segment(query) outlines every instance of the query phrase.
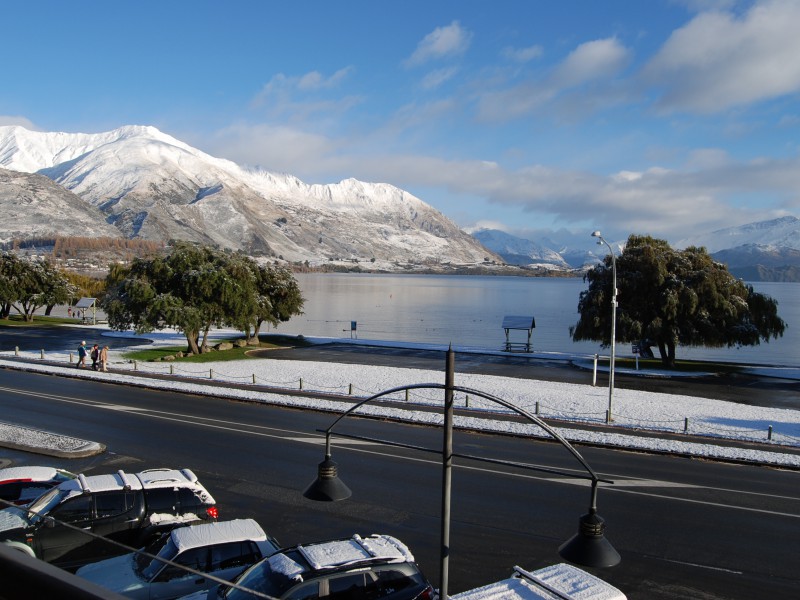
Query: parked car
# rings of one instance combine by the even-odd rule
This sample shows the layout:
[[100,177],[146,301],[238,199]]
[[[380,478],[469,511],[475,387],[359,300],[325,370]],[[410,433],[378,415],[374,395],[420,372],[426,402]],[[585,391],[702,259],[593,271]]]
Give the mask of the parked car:
[[[64,470],[45,466],[20,466],[0,469],[0,499],[14,504],[25,506],[53,487],[76,477],[74,474]],[[4,508],[8,505],[0,503],[0,508]]]
[[[213,498],[190,470],[154,469],[130,475],[120,470],[116,474],[89,476],[80,475],[51,489],[25,508],[11,507],[0,511],[0,542],[60,567],[69,569],[147,545],[160,534],[182,524],[217,519],[217,509]],[[106,540],[123,544],[129,548],[110,543]]]
[[254,598],[252,594],[237,588],[246,588],[280,600],[432,600],[436,592],[417,566],[409,549],[397,539],[387,535],[375,535],[365,538],[356,535],[352,538],[300,545],[282,550],[252,566],[234,581],[236,587],[221,585],[206,592],[186,596],[183,600],[238,600]]
[[[265,533],[256,521],[249,519],[220,522],[213,522],[181,527],[164,534],[141,552],[126,554],[83,566],[76,571],[77,575],[127,597],[148,600],[165,600],[207,589],[218,584],[213,580],[200,576],[195,572],[207,573],[230,582],[248,567],[279,550],[279,545],[275,539]],[[162,559],[191,568],[194,572],[166,563]]]

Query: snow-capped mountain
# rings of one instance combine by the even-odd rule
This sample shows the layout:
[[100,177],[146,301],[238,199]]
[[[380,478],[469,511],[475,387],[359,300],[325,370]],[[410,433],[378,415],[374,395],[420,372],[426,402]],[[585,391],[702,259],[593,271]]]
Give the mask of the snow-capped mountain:
[[[360,182],[352,178],[333,185],[309,185],[290,175],[249,171],[230,161],[212,157],[152,127],[126,126],[106,133],[84,134],[35,132],[19,127],[0,127],[0,166],[18,172],[42,174],[79,198],[98,216],[98,222],[113,227],[118,236],[156,240],[185,239],[268,256],[280,256],[292,261],[375,260],[384,263],[440,264],[445,263],[471,264],[498,259],[434,208],[408,193],[389,184]],[[38,235],[58,231],[63,235],[86,235],[86,228],[76,228],[61,219],[62,213],[53,211],[49,227]],[[7,223],[0,225],[0,239],[12,238],[14,229],[37,230],[31,225],[9,227]],[[0,196],[0,203],[14,201],[15,197]],[[16,218],[25,223],[28,215],[19,213]]]
[[485,247],[500,255],[508,264],[524,266],[563,269],[570,269],[571,267],[559,253],[551,249],[546,248],[528,239],[518,237],[496,229],[481,229],[472,232],[472,236],[482,243]]
[[741,226],[722,229],[706,234],[681,240],[675,243],[674,247],[681,249],[691,246],[703,246],[712,254],[720,251],[748,245],[765,246],[780,248],[792,248],[800,251],[800,219],[791,215],[775,219],[752,223]]

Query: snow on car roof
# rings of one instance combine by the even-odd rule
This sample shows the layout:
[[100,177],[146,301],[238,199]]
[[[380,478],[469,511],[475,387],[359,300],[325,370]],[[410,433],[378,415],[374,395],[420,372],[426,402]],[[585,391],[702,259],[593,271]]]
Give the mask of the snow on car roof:
[[11,467],[0,469],[0,483],[10,481],[26,480],[37,481],[50,481],[58,472],[54,467],[38,466],[21,466],[19,467]]
[[530,573],[515,566],[515,576],[505,580],[451,596],[452,600],[555,600],[566,598],[573,600],[626,600],[626,596],[617,588],[577,567],[562,562]]
[[375,535],[365,538],[355,535],[351,539],[326,542],[298,546],[298,550],[315,570],[341,566],[371,560],[385,560],[391,562],[399,562],[414,561],[413,557],[407,547],[397,539],[387,535]]
[[191,470],[187,469],[170,469],[165,468],[161,469],[152,469],[143,471],[136,474],[146,488],[165,487],[173,486],[177,483],[183,484],[190,483],[197,484],[197,478]]
[[192,548],[221,543],[249,540],[256,541],[266,541],[266,534],[257,522],[252,519],[239,519],[230,521],[212,522],[178,528],[171,532],[172,541],[180,552]]

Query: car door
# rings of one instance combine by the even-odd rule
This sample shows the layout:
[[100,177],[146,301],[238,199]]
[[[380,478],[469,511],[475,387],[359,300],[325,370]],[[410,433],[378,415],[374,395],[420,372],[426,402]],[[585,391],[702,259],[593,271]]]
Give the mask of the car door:
[[80,558],[83,554],[83,549],[92,542],[92,537],[81,531],[91,532],[91,527],[93,508],[93,500],[91,494],[85,494],[65,500],[51,510],[46,518],[39,524],[35,536],[35,543],[38,550],[37,555],[44,561],[59,564],[68,564]]
[[[135,543],[138,534],[141,506],[137,499],[141,496],[137,492],[124,490],[117,490],[93,494],[95,498],[94,507],[95,514],[91,530],[98,535],[131,546],[139,545]],[[96,557],[103,557],[121,554],[125,551],[114,544],[100,543],[94,548]]]

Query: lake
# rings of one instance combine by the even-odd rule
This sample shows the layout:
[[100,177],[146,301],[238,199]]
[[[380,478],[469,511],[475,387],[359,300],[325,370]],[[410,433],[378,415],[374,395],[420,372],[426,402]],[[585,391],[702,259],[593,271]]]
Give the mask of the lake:
[[[503,348],[506,339],[502,324],[505,315],[534,316],[536,324],[532,339],[533,352],[596,353],[609,354],[594,342],[572,342],[568,329],[578,321],[577,309],[579,294],[587,287],[582,278],[547,278],[468,276],[355,274],[295,274],[306,300],[303,315],[279,325],[278,332],[311,336],[366,339],[438,344],[498,350]],[[680,347],[676,353],[678,358],[795,366],[800,362],[800,283],[753,283],[755,290],[775,298],[779,303],[779,314],[789,326],[784,337],[759,346],[740,348],[702,348]],[[510,341],[527,342],[527,331],[511,331]],[[632,356],[630,344],[617,345],[617,356]],[[351,321],[356,321],[356,332],[351,332]]]

